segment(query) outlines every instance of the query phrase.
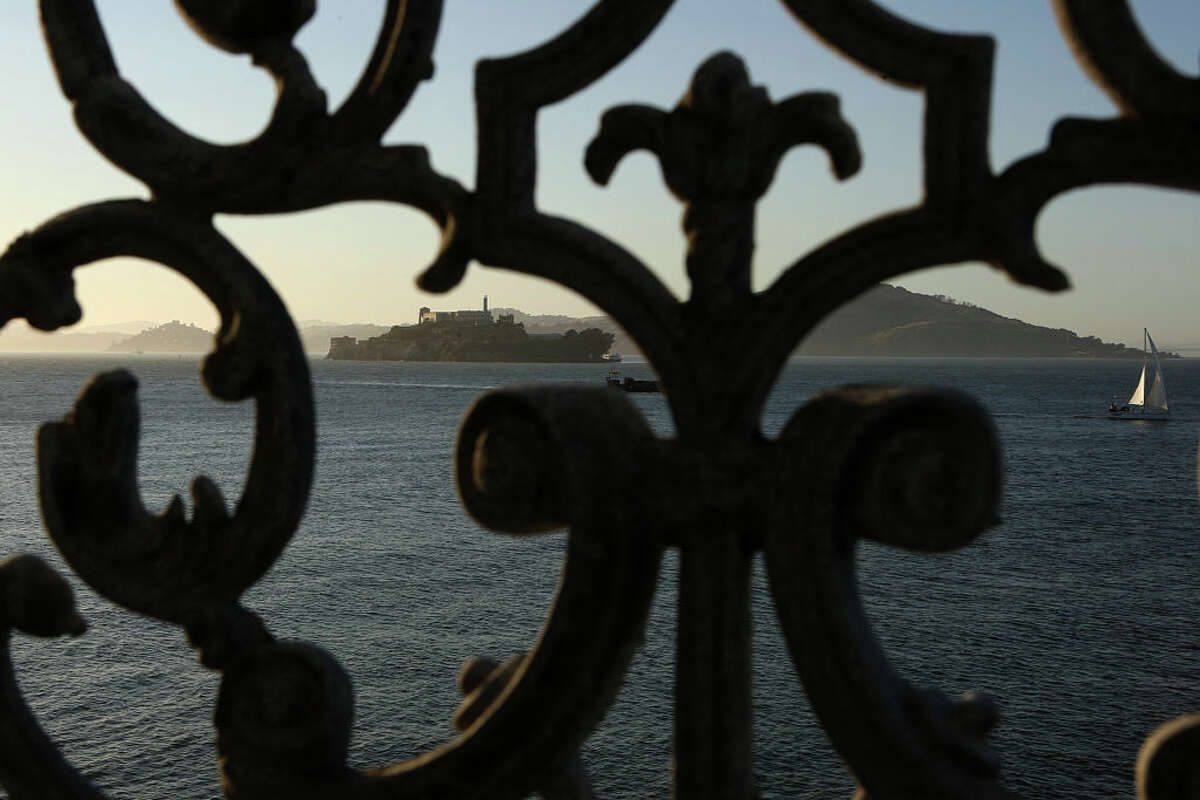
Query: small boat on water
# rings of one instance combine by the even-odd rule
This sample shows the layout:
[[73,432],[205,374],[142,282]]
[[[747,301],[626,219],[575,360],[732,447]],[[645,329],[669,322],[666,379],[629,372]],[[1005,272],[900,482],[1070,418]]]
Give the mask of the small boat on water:
[[1165,421],[1170,417],[1166,390],[1159,363],[1157,350],[1148,330],[1144,328],[1143,365],[1140,377],[1132,395],[1128,401],[1120,406],[1115,399],[1109,403],[1108,416],[1112,419]]
[[612,367],[605,379],[606,386],[627,392],[640,393],[658,393],[662,391],[660,382],[656,380],[641,380],[626,376],[622,378],[617,367]]
[[601,355],[601,360],[606,362],[615,363],[622,361],[622,354],[615,352],[608,352]]

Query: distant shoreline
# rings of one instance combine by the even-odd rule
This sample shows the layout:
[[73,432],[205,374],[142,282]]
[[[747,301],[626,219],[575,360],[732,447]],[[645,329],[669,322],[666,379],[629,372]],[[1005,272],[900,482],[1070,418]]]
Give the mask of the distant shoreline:
[[[886,361],[1104,361],[1125,362],[1136,360],[1133,356],[990,356],[873,355],[792,354],[787,361],[822,361],[837,360]],[[150,360],[185,357],[199,359],[210,354],[212,350],[200,351],[158,352],[141,353],[82,350],[0,350],[0,357],[63,358],[76,358],[83,357],[123,362],[137,360]],[[478,364],[482,363],[543,364],[564,364],[573,365],[589,363],[610,366],[609,362],[559,362],[483,361],[427,361],[413,360],[388,362],[400,364]],[[1159,353],[1160,358],[1170,360],[1195,360],[1200,357],[1200,352],[1193,351],[1193,355]],[[311,361],[327,361],[326,354],[316,351],[305,351],[306,358]],[[625,355],[621,363],[649,364],[645,357]],[[381,362],[360,361],[352,363],[379,363]]]
[[[1142,348],[1106,342],[1095,336],[1081,336],[1070,330],[1033,325],[939,295],[924,295],[881,283],[830,314],[808,333],[791,357],[946,359],[998,358],[1011,359],[1129,360],[1143,358]],[[49,334],[36,332],[21,323],[0,330],[0,353],[81,354],[121,351],[130,353],[202,354],[213,348],[213,332],[177,320],[159,325],[131,321],[130,327],[145,326],[139,332],[119,331],[115,325]],[[530,338],[560,337],[568,332],[595,329],[614,336],[610,349],[632,359],[643,355],[637,343],[608,316],[569,317],[562,315],[531,315],[509,307],[491,310],[510,319],[513,326],[523,328]],[[300,324],[298,331],[305,354],[325,356],[333,339],[367,341],[412,338],[420,326],[387,326],[361,323],[344,325],[311,320]],[[1159,350],[1161,359],[1200,357],[1200,346]],[[447,352],[438,357],[464,354]]]

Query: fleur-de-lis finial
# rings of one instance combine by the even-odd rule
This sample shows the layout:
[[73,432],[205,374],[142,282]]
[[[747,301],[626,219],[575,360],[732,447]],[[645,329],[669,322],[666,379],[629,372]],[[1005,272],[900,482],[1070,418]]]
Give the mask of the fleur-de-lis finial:
[[753,249],[754,206],[769,186],[780,161],[790,147],[814,142],[829,152],[836,177],[846,179],[860,168],[861,156],[853,129],[841,116],[837,96],[822,92],[804,93],[773,104],[763,87],[751,85],[745,63],[731,52],[718,52],[698,67],[687,93],[671,112],[643,105],[618,106],[603,114],[600,130],[588,147],[584,164],[594,180],[605,185],[623,156],[637,149],[646,149],[658,156],[665,181],[672,192],[687,205],[682,225],[689,240],[687,267],[692,286],[692,299],[723,310],[750,294],[750,259]]

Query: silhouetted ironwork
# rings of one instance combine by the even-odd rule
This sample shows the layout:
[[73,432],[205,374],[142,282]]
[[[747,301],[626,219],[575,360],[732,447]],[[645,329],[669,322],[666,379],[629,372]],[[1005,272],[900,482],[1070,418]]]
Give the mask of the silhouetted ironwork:
[[[177,0],[180,11],[210,44],[251,57],[278,80],[278,99],[268,127],[250,143],[219,147],[190,136],[159,115],[119,73],[91,0],[41,0],[46,41],[80,129],[101,154],[148,186],[154,199],[103,202],[69,211],[17,240],[0,259],[0,323],[20,317],[47,331],[79,319],[71,275],[76,266],[117,255],[136,255],[178,270],[213,301],[223,322],[202,377],[213,396],[257,402],[255,453],[241,501],[231,513],[211,480],[195,479],[191,520],[178,502],[153,517],[140,504],[134,478],[138,417],[134,378],[122,370],[99,375],[83,390],[71,415],[38,433],[40,492],[47,531],[71,567],[97,591],[127,609],[183,627],[205,665],[223,673],[215,720],[226,794],[237,798],[591,797],[578,749],[616,693],[640,639],[665,548],[681,551],[674,755],[675,794],[687,798],[753,798],[749,602],[750,558],[763,551],[776,606],[798,673],[833,744],[871,798],[1009,798],[984,737],[998,720],[994,701],[973,695],[954,700],[910,684],[890,667],[862,612],[853,579],[857,538],[928,552],[963,547],[994,522],[1002,475],[995,435],[985,410],[958,392],[880,387],[833,389],[803,406],[774,441],[758,432],[763,403],[789,353],[824,316],[881,280],[924,267],[971,260],[988,261],[1020,283],[1058,291],[1068,279],[1038,253],[1032,226],[1043,205],[1067,189],[1108,181],[1200,189],[1200,83],[1157,58],[1123,1],[1055,0],[1064,30],[1086,68],[1122,109],[1114,119],[1058,121],[1046,148],[995,174],[987,161],[993,43],[988,37],[936,33],[905,22],[866,0],[784,0],[799,23],[870,72],[925,93],[923,200],[863,224],[800,256],[762,293],[749,288],[755,207],[788,147],[813,142],[827,150],[838,178],[851,177],[861,162],[856,136],[833,94],[807,93],[773,103],[730,52],[706,60],[675,110],[621,106],[606,112],[584,160],[591,177],[604,184],[625,153],[643,147],[658,156],[667,185],[683,203],[691,295],[680,303],[633,253],[583,225],[546,214],[535,204],[536,120],[541,108],[578,92],[623,60],[659,24],[670,0],[605,0],[553,40],[525,53],[477,64],[478,164],[474,190],[433,171],[423,147],[379,143],[431,68],[441,0],[390,0],[374,52],[355,90],[332,114],[291,38],[314,12],[314,0]],[[477,658],[463,666],[457,740],[419,758],[374,770],[352,771],[345,764],[353,708],[349,679],[333,657],[314,645],[278,641],[239,598],[272,564],[297,529],[311,484],[315,444],[311,384],[292,320],[261,274],[211,225],[214,213],[274,214],[369,198],[424,210],[443,231],[442,248],[418,281],[434,292],[455,287],[471,261],[550,279],[589,298],[635,338],[661,378],[679,433],[658,439],[623,394],[602,388],[507,388],[481,397],[463,424],[455,456],[463,506],[486,527],[519,535],[569,528],[563,580],[535,649],[502,663]],[[56,751],[20,698],[6,649],[11,630],[42,637],[84,632],[64,581],[34,557],[17,556],[1,564],[0,780],[13,798],[101,797]],[[1149,739],[1137,767],[1142,797],[1182,799],[1200,792],[1200,715],[1169,722]]]

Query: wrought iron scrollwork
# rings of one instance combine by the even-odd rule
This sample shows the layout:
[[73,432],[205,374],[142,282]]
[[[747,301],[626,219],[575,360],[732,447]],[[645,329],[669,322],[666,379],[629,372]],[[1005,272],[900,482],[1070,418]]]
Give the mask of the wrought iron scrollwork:
[[790,498],[768,532],[764,548],[770,582],[788,643],[815,711],[861,782],[881,797],[1009,797],[997,782],[999,765],[982,740],[997,720],[993,703],[972,695],[953,702],[934,691],[916,689],[894,673],[870,630],[857,598],[854,563],[855,541],[863,538],[918,551],[947,551],[966,545],[994,522],[999,500],[1000,456],[995,434],[983,409],[959,393],[859,387],[833,391],[811,401],[792,418],[779,437],[788,452],[783,471]]
[[[994,702],[978,695],[955,700],[913,686],[891,668],[862,613],[854,584],[855,544],[861,538],[923,552],[967,545],[994,521],[1000,486],[999,450],[986,413],[967,397],[945,391],[849,387],[808,402],[774,441],[759,433],[763,403],[789,353],[831,311],[884,278],[938,264],[982,259],[1029,286],[1062,290],[1068,279],[1038,254],[1032,224],[1049,199],[1071,188],[1113,180],[1200,190],[1200,82],[1164,64],[1140,34],[1125,1],[1056,0],[1061,21],[1081,60],[1122,109],[1114,120],[1061,120],[1046,148],[995,174],[986,161],[993,47],[990,38],[936,33],[905,22],[867,0],[783,0],[800,23],[864,68],[925,94],[923,200],[863,224],[801,256],[763,293],[750,291],[754,211],[787,147],[812,142],[827,150],[838,178],[852,177],[864,158],[833,94],[806,92],[773,104],[733,53],[706,60],[675,110],[623,105],[605,113],[583,164],[602,185],[633,148],[653,151],[684,210],[690,298],[678,303],[650,268],[614,241],[535,205],[536,121],[541,108],[579,92],[627,57],[659,23],[671,0],[601,0],[572,27],[536,49],[477,66],[478,167],[473,190],[435,172],[421,146],[379,143],[430,71],[441,0],[390,0],[369,64],[347,100],[333,112],[291,39],[314,13],[315,0],[176,0],[181,14],[213,46],[249,55],[275,78],[279,93],[268,125],[252,142],[218,147],[191,136],[160,115],[118,72],[92,0],[41,0],[47,46],[80,130],[102,154],[151,189],[152,201],[113,201],[70,211],[17,240],[0,259],[0,322],[22,317],[48,331],[79,319],[70,272],[79,265],[118,254],[141,256],[179,271],[212,300],[222,327],[202,370],[206,386],[217,398],[257,401],[254,456],[239,505],[231,514],[212,480],[195,479],[191,521],[177,501],[155,517],[137,499],[135,379],[123,370],[100,375],[84,389],[71,415],[39,431],[39,487],[47,530],[70,566],[97,591],[125,608],[181,626],[207,666],[223,673],[215,720],[225,792],[235,797],[590,797],[592,790],[577,751],[615,695],[640,639],[665,549],[681,551],[675,733],[675,792],[682,797],[753,797],[749,605],[750,559],[764,552],[772,593],[796,667],[830,739],[872,798],[1008,798],[985,736],[998,719]],[[312,477],[314,430],[309,374],[288,312],[260,274],[211,224],[214,213],[276,214],[365,198],[419,207],[442,229],[442,249],[417,281],[434,292],[456,286],[471,261],[553,280],[593,301],[634,337],[662,379],[679,433],[659,440],[624,396],[576,387],[516,387],[484,395],[463,422],[456,450],[457,479],[465,508],[489,529],[522,535],[569,528],[561,585],[534,647],[502,663],[482,657],[463,665],[457,740],[411,761],[359,772],[345,766],[354,704],[349,679],[333,656],[311,644],[278,640],[239,599],[280,554],[300,522]],[[1,565],[0,779],[14,797],[99,797],[53,748],[20,699],[5,648],[12,629],[43,637],[84,631],[64,582],[37,559],[19,556]],[[1183,798],[1196,792],[1196,717],[1171,722],[1149,740],[1138,768],[1144,798]]]
[[20,694],[9,653],[10,640],[13,630],[29,635],[46,638],[64,635],[79,636],[86,630],[86,624],[76,610],[72,593],[65,580],[36,556],[17,555],[0,562],[0,595],[3,605],[0,611],[0,740],[4,755],[0,762],[0,781],[14,797],[63,797],[96,798],[103,796],[71,767],[40,728]]

